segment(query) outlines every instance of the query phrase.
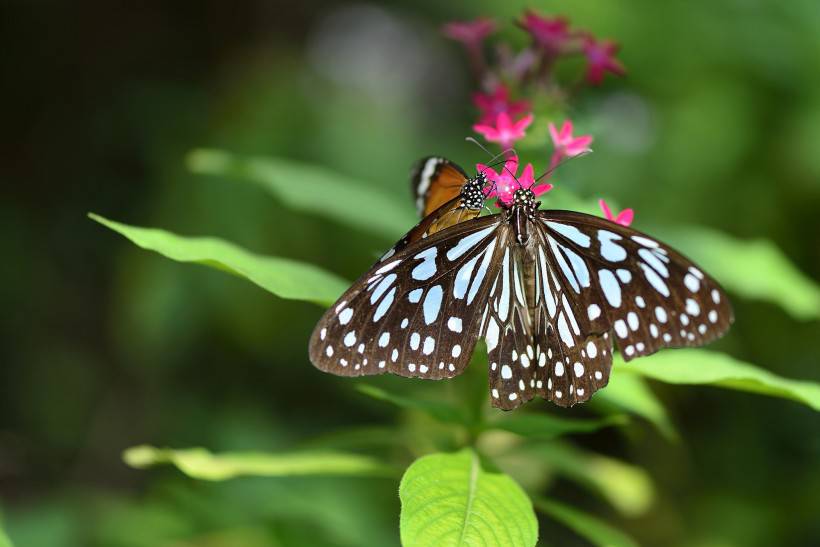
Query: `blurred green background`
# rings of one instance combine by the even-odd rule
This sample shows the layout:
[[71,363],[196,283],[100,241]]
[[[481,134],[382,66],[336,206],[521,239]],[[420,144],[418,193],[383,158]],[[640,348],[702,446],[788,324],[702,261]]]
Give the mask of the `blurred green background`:
[[[503,34],[523,44],[526,37],[509,23],[526,7],[568,16],[575,25],[620,42],[628,76],[584,93],[569,112],[581,132],[595,135],[595,153],[562,169],[553,181],[589,198],[605,195],[637,210],[636,227],[701,223],[739,237],[772,239],[808,277],[820,278],[820,10],[814,0],[777,1],[459,2],[401,1],[382,3],[292,2],[91,2],[5,2],[0,20],[0,55],[4,72],[0,220],[3,253],[0,388],[0,508],[5,529],[17,546],[396,545],[399,507],[394,479],[242,479],[214,484],[190,480],[172,468],[136,471],[122,464],[121,450],[140,443],[219,450],[276,450],[351,426],[393,426],[399,413],[354,391],[354,382],[321,374],[307,360],[307,340],[321,308],[275,298],[244,281],[208,269],[181,265],[144,252],[84,217],[89,210],[132,224],[163,227],[183,234],[221,236],[254,251],[313,262],[352,280],[399,234],[373,235],[285,209],[256,186],[189,173],[185,155],[196,146],[315,162],[392,192],[411,209],[407,177],[410,164],[424,154],[442,154],[468,166],[486,157],[465,140],[475,113],[469,100],[472,84],[460,49],[437,34],[443,21],[487,15],[506,23]],[[653,384],[683,437],[676,446],[642,423],[579,438],[578,444],[647,468],[658,492],[652,507],[641,515],[625,518],[566,479],[550,482],[549,493],[618,525],[643,544],[708,547],[820,545],[820,432],[816,412],[788,401],[723,390]],[[737,321],[721,348],[783,376],[820,381],[818,321],[798,321],[774,305],[734,298]],[[586,545],[583,540],[549,520],[540,522],[543,545]]]

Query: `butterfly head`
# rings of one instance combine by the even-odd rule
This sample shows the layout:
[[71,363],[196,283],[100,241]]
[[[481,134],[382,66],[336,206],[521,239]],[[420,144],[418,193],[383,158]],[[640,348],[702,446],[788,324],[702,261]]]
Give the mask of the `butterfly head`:
[[524,210],[527,214],[527,216],[531,215],[541,204],[535,200],[535,195],[533,191],[527,188],[520,188],[514,192],[513,199],[510,207]]

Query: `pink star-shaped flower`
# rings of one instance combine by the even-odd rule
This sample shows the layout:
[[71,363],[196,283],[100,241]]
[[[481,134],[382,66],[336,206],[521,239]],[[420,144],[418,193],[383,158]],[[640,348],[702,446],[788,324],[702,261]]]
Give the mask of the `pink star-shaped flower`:
[[589,146],[592,142],[593,138],[589,135],[584,135],[577,137],[573,137],[572,133],[574,128],[571,120],[566,120],[559,131],[553,123],[549,123],[549,131],[555,149],[560,152],[565,156],[572,157],[590,150]]
[[499,203],[508,205],[512,203],[515,191],[521,188],[530,188],[536,196],[547,192],[552,189],[552,184],[535,185],[533,164],[527,164],[520,176],[516,176],[519,161],[517,156],[513,156],[505,161],[504,165],[498,172],[483,164],[476,164],[477,172],[483,172],[494,185],[485,193],[487,198],[497,197]]
[[492,93],[484,93],[478,92],[473,95],[473,101],[482,113],[478,124],[483,125],[490,125],[494,123],[498,114],[505,112],[512,118],[529,110],[530,106],[529,102],[524,100],[516,101],[510,101],[508,89],[503,85],[499,84]]
[[514,123],[507,112],[502,112],[496,115],[495,125],[478,123],[473,126],[474,131],[481,134],[488,142],[493,142],[497,143],[504,149],[508,148],[515,142],[521,139],[525,136],[525,130],[532,122],[534,118],[532,113],[528,114]]
[[617,216],[614,217],[609,207],[603,198],[599,200],[599,205],[606,218],[611,221],[624,226],[630,226],[634,218],[634,212],[631,208],[622,210]]
[[449,38],[462,43],[469,47],[475,47],[480,45],[484,39],[495,31],[496,27],[496,23],[492,19],[486,18],[478,18],[471,21],[454,21],[443,25],[442,30],[443,34]]
[[559,131],[553,123],[549,123],[549,132],[553,143],[554,149],[550,164],[550,169],[554,169],[561,161],[564,157],[573,157],[591,150],[589,147],[593,140],[592,136],[588,135],[584,135],[576,137],[572,136],[573,130],[573,124],[571,120],[566,120]]
[[565,18],[557,17],[554,18],[544,17],[532,11],[527,10],[519,24],[523,28],[531,35],[536,43],[542,48],[552,53],[561,53],[572,38],[569,28],[568,22]]
[[622,75],[626,72],[625,68],[620,61],[615,58],[619,45],[611,41],[606,40],[596,41],[591,35],[584,35],[582,47],[587,60],[587,70],[586,77],[588,82],[594,85],[599,85],[603,80],[605,73],[609,72],[616,75]]

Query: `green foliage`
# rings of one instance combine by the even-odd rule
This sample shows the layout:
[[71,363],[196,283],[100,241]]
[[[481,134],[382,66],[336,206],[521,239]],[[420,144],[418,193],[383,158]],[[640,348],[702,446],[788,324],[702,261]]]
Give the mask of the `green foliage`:
[[687,227],[670,232],[670,241],[686,252],[724,285],[737,294],[747,298],[767,301],[780,306],[797,318],[807,320],[820,318],[820,286],[796,268],[788,258],[771,241],[761,240],[741,241],[717,230],[700,227]]
[[639,467],[611,457],[575,447],[567,442],[557,441],[547,443],[543,442],[527,443],[518,449],[554,472],[574,481],[600,496],[622,514],[632,517],[636,517],[648,511],[655,497],[655,489],[649,474]]
[[600,419],[580,419],[566,418],[544,413],[522,411],[507,413],[485,425],[487,429],[500,429],[533,439],[553,439],[564,435],[576,433],[591,433],[605,427],[625,425],[628,421],[627,417],[622,415],[613,415]]
[[10,539],[9,538],[6,534],[2,527],[2,521],[0,521],[0,547],[13,547],[13,545]]
[[127,449],[123,455],[124,461],[130,466],[141,469],[160,464],[170,463],[190,477],[204,480],[219,481],[241,476],[255,476],[278,477],[304,475],[336,475],[389,476],[394,472],[391,468],[370,457],[357,454],[337,452],[300,452],[276,454],[256,453],[232,453],[214,454],[203,448],[194,448],[177,450],[163,449],[143,445]]
[[442,422],[469,425],[466,415],[462,410],[451,404],[446,402],[429,400],[395,394],[374,386],[366,384],[363,384],[356,387],[360,392],[376,399],[388,402],[402,408],[421,411]]
[[188,166],[195,173],[223,176],[239,179],[259,185],[285,205],[295,210],[321,215],[346,225],[373,232],[383,237],[402,234],[416,222],[404,199],[398,200],[396,196],[378,191],[359,182],[322,167],[279,158],[246,157],[219,150],[193,150],[188,157]]
[[712,385],[790,399],[800,402],[820,412],[820,387],[817,383],[783,378],[748,363],[735,359],[728,355],[708,350],[694,349],[682,349],[672,351],[660,352],[652,356],[624,363],[620,359],[616,360],[615,367],[661,381],[673,384],[704,385]]
[[347,288],[348,282],[315,266],[288,259],[254,254],[235,245],[216,238],[204,237],[184,237],[162,230],[132,226],[109,220],[95,214],[89,214],[90,218],[121,234],[143,249],[154,251],[175,261],[197,263],[218,269],[246,279],[266,290],[282,298],[306,301],[329,305]]
[[620,367],[613,367],[609,383],[605,389],[595,394],[593,404],[603,404],[635,414],[644,418],[655,425],[662,434],[668,439],[673,440],[677,439],[678,435],[665,408],[649,388],[644,380],[636,375],[623,373]]
[[537,542],[538,526],[529,498],[513,480],[505,475],[485,469],[477,454],[469,448],[456,453],[428,455],[414,462],[404,474],[398,492],[402,503],[400,526],[402,544],[406,547],[435,545],[444,547],[467,545],[494,546],[532,546]]
[[534,504],[537,510],[564,524],[598,547],[637,547],[637,543],[631,538],[596,518],[562,503],[538,497],[534,499]]

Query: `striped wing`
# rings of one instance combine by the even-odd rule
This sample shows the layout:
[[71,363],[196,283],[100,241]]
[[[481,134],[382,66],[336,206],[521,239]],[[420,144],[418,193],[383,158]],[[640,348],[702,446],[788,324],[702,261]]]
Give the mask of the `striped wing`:
[[481,312],[503,251],[502,239],[508,230],[498,214],[469,221],[411,244],[376,264],[351,287],[322,317],[312,335],[309,348],[310,360],[321,370],[344,376],[358,376],[389,372],[403,376],[436,379],[452,377],[462,372],[470,358],[480,331]]
[[464,206],[461,195],[458,195],[445,203],[424,218],[401,238],[389,251],[383,255],[380,261],[384,262],[398,252],[412,244],[417,242],[447,227],[475,218],[480,213],[480,209],[476,210]]

